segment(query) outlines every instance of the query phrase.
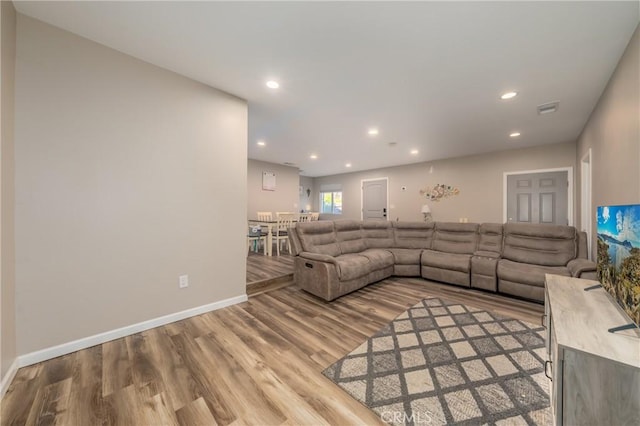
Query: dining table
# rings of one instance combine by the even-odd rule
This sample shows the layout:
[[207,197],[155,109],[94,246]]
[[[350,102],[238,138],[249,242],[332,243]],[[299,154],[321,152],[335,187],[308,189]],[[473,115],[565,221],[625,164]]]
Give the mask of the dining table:
[[[267,246],[267,256],[272,256],[273,232],[274,227],[279,222],[276,220],[267,220],[249,219],[247,223],[251,226],[255,226],[259,225],[262,228],[267,228],[266,242]],[[293,227],[297,221],[298,220],[293,220]]]

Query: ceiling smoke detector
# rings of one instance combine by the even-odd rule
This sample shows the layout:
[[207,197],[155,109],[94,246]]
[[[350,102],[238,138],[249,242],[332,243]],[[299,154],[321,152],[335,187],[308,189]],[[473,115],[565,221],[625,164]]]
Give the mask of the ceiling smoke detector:
[[548,114],[556,112],[559,108],[559,101],[555,101],[549,103],[538,105],[537,108],[538,115],[541,115]]

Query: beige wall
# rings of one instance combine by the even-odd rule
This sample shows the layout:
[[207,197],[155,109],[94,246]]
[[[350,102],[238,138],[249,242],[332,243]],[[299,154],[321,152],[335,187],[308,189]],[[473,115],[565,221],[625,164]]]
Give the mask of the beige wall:
[[[592,246],[595,250],[596,206],[608,205],[635,204],[640,203],[640,26],[632,37],[619,63],[578,140],[576,161],[578,165],[586,153],[591,149],[592,179]],[[581,179],[578,173],[578,195],[580,200]]]
[[16,13],[12,3],[8,1],[2,1],[0,5],[0,22],[1,44],[0,72],[1,76],[0,89],[0,114],[1,118],[0,129],[1,139],[0,167],[1,181],[0,214],[1,218],[0,233],[1,246],[0,251],[0,334],[0,381],[2,380],[16,357],[15,289],[15,251],[14,228],[14,126],[14,80],[16,36]]
[[[295,167],[291,167],[272,163],[249,159],[247,170],[247,219],[255,219],[257,211],[270,211],[274,213],[279,211],[296,212],[300,211],[299,202],[299,169]],[[275,191],[266,191],[262,189],[262,173],[265,171],[276,173],[276,187]]]
[[[503,172],[575,166],[575,143],[563,143],[470,156],[361,172],[324,177],[314,179],[314,186],[317,194],[322,184],[341,184],[343,191],[343,213],[339,218],[350,219],[360,219],[361,199],[361,180],[384,177],[389,177],[389,201],[390,207],[389,220],[402,220],[407,221],[422,220],[421,206],[428,203],[431,208],[433,219],[439,221],[457,221],[463,216],[470,222],[503,222]],[[461,194],[436,202],[427,202],[419,193],[420,189],[436,184],[447,184],[459,188]],[[314,208],[318,208],[318,196],[316,196]],[[400,190],[405,185],[406,191]]]
[[[302,194],[299,197],[299,209],[303,209],[306,211],[313,211],[314,200],[317,198],[314,189],[314,178],[305,176],[300,176],[299,186],[302,186],[303,190]],[[311,191],[308,196],[307,189]]]
[[[16,290],[18,353],[23,354],[154,318],[245,294],[246,214],[247,105],[245,101],[30,18],[18,14],[16,89]],[[178,276],[189,274],[190,287],[178,289]]]

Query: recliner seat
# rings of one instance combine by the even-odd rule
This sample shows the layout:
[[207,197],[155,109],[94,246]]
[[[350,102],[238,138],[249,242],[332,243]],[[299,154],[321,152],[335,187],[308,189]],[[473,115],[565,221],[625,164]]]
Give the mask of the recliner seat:
[[436,222],[431,249],[424,250],[421,257],[421,277],[441,281],[466,287],[470,287],[470,277],[471,257],[476,250],[478,241],[478,224],[470,223]]

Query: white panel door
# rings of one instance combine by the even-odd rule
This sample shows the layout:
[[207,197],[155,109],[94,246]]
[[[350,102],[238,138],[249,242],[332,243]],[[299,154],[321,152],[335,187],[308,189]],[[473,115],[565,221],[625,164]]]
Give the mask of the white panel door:
[[362,214],[363,220],[387,220],[387,179],[379,179],[375,180],[371,180],[363,181],[362,190],[362,202],[363,210]]
[[568,175],[567,171],[507,175],[507,218],[508,222],[568,225]]

